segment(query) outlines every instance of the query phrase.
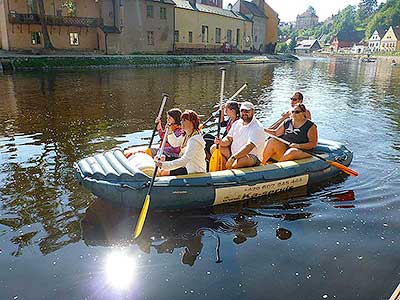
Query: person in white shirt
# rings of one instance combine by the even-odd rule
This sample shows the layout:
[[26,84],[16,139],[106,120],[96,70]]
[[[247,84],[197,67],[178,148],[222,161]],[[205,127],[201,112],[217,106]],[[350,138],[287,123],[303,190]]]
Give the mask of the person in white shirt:
[[167,139],[170,145],[174,147],[180,147],[181,150],[177,159],[170,161],[165,161],[165,156],[162,156],[161,160],[155,160],[156,164],[161,168],[160,175],[163,176],[174,175],[172,176],[190,174],[195,173],[206,172],[206,165],[205,142],[199,130],[200,120],[197,113],[191,110],[186,110],[181,116],[181,124],[185,134],[178,137],[173,134],[168,135]]
[[250,102],[243,102],[240,107],[241,119],[235,122],[228,134],[225,138],[221,139],[216,138],[214,143],[219,145],[219,148],[224,159],[226,169],[232,169],[256,166],[260,165],[262,158],[265,136],[263,127],[255,117],[255,110],[254,105]]

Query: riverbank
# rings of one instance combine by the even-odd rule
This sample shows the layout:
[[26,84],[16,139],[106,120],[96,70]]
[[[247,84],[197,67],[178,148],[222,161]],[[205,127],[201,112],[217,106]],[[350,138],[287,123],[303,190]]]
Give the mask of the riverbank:
[[241,63],[273,63],[292,62],[298,59],[294,56],[289,54],[263,55],[122,55],[45,55],[19,55],[21,54],[12,55],[6,53],[0,55],[0,64],[4,70],[21,71],[29,70],[85,68],[128,67],[154,67],[177,66],[193,65],[200,62],[203,64]]

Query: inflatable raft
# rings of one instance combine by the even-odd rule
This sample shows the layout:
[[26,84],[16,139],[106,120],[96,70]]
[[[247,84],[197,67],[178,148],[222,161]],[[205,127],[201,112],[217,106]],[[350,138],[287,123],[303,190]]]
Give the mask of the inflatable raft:
[[[161,210],[189,209],[212,206],[259,197],[325,181],[342,172],[315,157],[294,161],[282,162],[255,167],[179,176],[168,176],[156,178],[152,192],[150,209]],[[96,196],[114,205],[137,209],[141,209],[151,177],[130,164],[121,149],[114,149],[107,152],[82,159],[74,165],[76,176],[79,182]],[[350,165],[353,155],[342,143],[325,140],[321,140],[313,152],[329,160],[338,162],[346,166]]]

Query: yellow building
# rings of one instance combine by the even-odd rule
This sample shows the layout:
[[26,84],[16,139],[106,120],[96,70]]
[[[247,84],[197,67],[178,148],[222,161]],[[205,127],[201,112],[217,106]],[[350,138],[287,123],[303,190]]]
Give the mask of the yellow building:
[[266,45],[270,44],[275,45],[276,45],[278,36],[278,30],[279,20],[278,13],[275,12],[268,4],[264,2],[264,12],[267,18],[267,27],[265,41]]
[[[95,50],[100,49],[100,40],[98,30],[101,24],[102,20],[99,16],[100,4],[96,1],[75,1],[75,7],[68,9],[65,5],[66,0],[57,0],[47,1],[43,0],[48,34],[52,43],[55,48],[70,50],[74,49],[87,50]],[[39,8],[36,0],[22,1],[0,0],[0,16],[1,48],[8,50],[31,50],[43,48],[44,38],[40,19]]]
[[384,35],[382,39],[381,40],[380,47],[380,51],[388,52],[391,51],[399,51],[400,49],[400,27],[395,27],[391,26]]
[[[71,51],[75,50],[111,54],[131,54],[137,52],[166,53],[173,51],[174,18],[174,11],[175,3],[171,0],[86,0],[42,0],[44,5],[44,18],[41,18],[38,0],[0,0],[0,48],[7,50],[25,50],[39,53],[44,47],[46,27],[52,46],[58,50]],[[46,26],[42,27],[41,20],[45,20]]]
[[236,13],[230,10],[219,8],[198,3],[194,0],[189,1],[183,0],[174,0],[176,5],[175,10],[175,28],[174,39],[176,52],[205,52],[228,52],[237,50],[241,52],[250,50],[253,44],[252,37],[252,22],[240,13]]

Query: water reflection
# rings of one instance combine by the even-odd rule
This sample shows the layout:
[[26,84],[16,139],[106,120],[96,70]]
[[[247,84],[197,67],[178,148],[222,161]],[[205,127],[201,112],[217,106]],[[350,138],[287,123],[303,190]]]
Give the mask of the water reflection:
[[[258,218],[272,218],[287,221],[292,221],[311,218],[314,214],[303,211],[312,204],[300,201],[288,202],[289,197],[304,195],[305,188],[302,188],[280,196],[280,204],[270,204],[277,201],[278,197],[274,199],[265,197],[252,202],[247,202],[230,205],[217,206],[211,210],[206,210],[194,212],[150,212],[141,235],[137,240],[133,241],[133,234],[138,214],[123,208],[116,208],[98,198],[87,210],[81,222],[83,239],[87,245],[98,246],[121,247],[136,244],[141,251],[149,255],[154,248],[157,254],[167,253],[171,254],[176,250],[181,252],[181,262],[192,267],[202,251],[204,237],[215,241],[215,261],[219,264],[223,259],[220,254],[220,235],[229,236],[234,244],[239,245],[257,236]],[[290,238],[292,234],[288,229],[278,228],[276,233],[278,238],[285,240]]]
[[[35,279],[40,272],[52,288],[82,281],[65,276],[53,277],[55,269],[43,268],[42,262],[58,255],[61,276],[69,274],[69,266],[79,264],[88,270],[82,277],[90,277],[90,264],[75,257],[101,252],[101,247],[86,247],[81,241],[83,236],[87,245],[127,246],[171,264],[176,268],[190,266],[193,277],[185,275],[179,279],[198,282],[200,258],[218,268],[214,273],[229,285],[231,278],[224,277],[224,273],[235,274],[233,267],[225,265],[231,252],[242,253],[234,260],[242,271],[248,266],[254,272],[272,271],[248,282],[256,291],[267,275],[268,282],[282,282],[291,287],[305,286],[307,281],[300,282],[282,274],[291,274],[294,269],[309,266],[296,259],[309,244],[310,257],[320,257],[321,251],[328,252],[313,275],[326,274],[335,279],[331,294],[346,290],[341,298],[350,299],[383,295],[385,282],[377,282],[375,278],[394,278],[397,273],[384,267],[376,268],[375,262],[379,260],[379,266],[390,266],[396,252],[396,229],[400,223],[394,214],[399,209],[400,117],[400,67],[390,67],[390,62],[381,61],[371,64],[337,58],[320,60],[306,59],[294,64],[234,66],[227,66],[226,91],[229,96],[247,80],[249,87],[238,97],[257,104],[257,115],[265,125],[272,124],[289,105],[289,98],[298,88],[305,94],[305,103],[312,113],[322,137],[342,142],[354,150],[353,168],[360,170],[360,177],[334,180],[297,196],[257,199],[231,207],[219,207],[210,212],[153,215],[146,224],[143,239],[132,245],[132,230],[137,217],[126,211],[108,213],[106,209],[89,207],[95,198],[77,184],[73,176],[72,164],[83,157],[115,147],[146,142],[163,93],[169,92],[171,100],[165,109],[177,106],[183,109],[191,108],[208,117],[219,97],[219,67],[118,70],[96,70],[77,72],[57,72],[23,73],[0,75],[0,262],[4,270],[14,269],[8,273],[4,272],[0,284],[0,298],[11,299],[16,294],[10,286],[24,276],[34,279],[32,291],[18,289],[20,298],[32,298],[30,293],[36,291],[39,298],[47,293]],[[339,284],[348,281],[344,274],[336,275],[338,269],[353,273],[359,271],[361,281],[375,283],[357,290],[365,292],[356,296]],[[274,245],[269,259],[243,262],[250,252],[265,257],[257,245],[267,246]],[[282,262],[287,262],[284,270],[269,269],[269,260],[276,260],[279,254],[283,255]],[[73,299],[86,298],[78,287],[73,296],[63,289],[57,297]],[[281,297],[280,291],[287,292],[286,299],[298,291],[277,286],[273,298]],[[371,259],[353,260],[355,249]],[[322,291],[314,281],[307,290],[317,293]],[[142,298],[161,298],[156,289],[153,295],[145,294]],[[372,279],[363,270],[368,268],[376,270]],[[220,296],[219,292],[211,289],[208,297],[215,298]],[[346,240],[352,247],[334,244]],[[346,236],[342,235],[342,225],[346,224]],[[333,257],[338,258],[331,265],[328,260]],[[223,264],[214,264],[221,259]]]

